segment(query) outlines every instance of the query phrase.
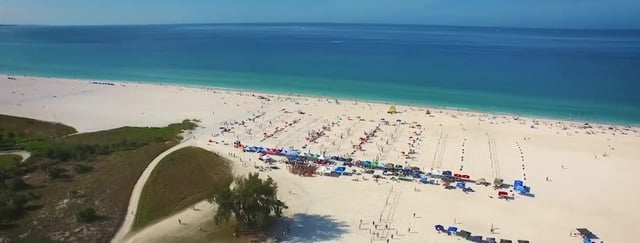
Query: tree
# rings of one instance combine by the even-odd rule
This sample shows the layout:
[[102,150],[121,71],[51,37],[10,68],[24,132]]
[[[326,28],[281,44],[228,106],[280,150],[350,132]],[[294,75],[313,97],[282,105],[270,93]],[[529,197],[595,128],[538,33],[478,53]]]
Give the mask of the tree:
[[239,224],[246,226],[251,229],[263,229],[267,224],[269,218],[273,215],[280,218],[282,215],[282,210],[288,208],[283,202],[277,199],[277,185],[270,176],[265,180],[260,179],[258,173],[249,173],[248,177],[237,177],[234,182],[235,184],[234,189],[226,188],[216,193],[210,201],[217,203],[218,207],[214,218],[216,224],[227,223],[232,215]]

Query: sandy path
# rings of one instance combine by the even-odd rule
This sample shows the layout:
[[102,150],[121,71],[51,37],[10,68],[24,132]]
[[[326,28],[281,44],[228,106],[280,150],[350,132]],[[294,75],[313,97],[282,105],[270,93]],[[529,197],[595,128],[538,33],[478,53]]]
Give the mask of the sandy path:
[[14,150],[12,151],[6,151],[0,152],[0,155],[18,155],[22,157],[22,160],[19,162],[21,163],[25,162],[27,159],[31,157],[31,153],[27,151],[19,150]]
[[193,139],[188,138],[176,146],[170,148],[162,153],[152,160],[152,161],[143,172],[137,181],[131,194],[127,211],[124,221],[118,231],[114,237],[111,242],[122,242],[130,232],[139,202],[141,193],[151,173],[154,169],[164,157],[179,149],[189,146],[193,144]]

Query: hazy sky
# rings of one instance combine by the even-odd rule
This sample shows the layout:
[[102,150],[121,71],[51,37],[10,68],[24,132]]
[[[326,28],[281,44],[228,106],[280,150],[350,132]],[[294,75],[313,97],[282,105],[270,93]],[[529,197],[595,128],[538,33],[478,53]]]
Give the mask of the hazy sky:
[[527,27],[590,28],[640,28],[640,0],[229,0],[225,1],[217,0],[0,0],[0,23],[7,24],[147,24],[170,23],[211,23],[234,22],[326,22],[369,23],[394,23],[448,25],[514,26]]

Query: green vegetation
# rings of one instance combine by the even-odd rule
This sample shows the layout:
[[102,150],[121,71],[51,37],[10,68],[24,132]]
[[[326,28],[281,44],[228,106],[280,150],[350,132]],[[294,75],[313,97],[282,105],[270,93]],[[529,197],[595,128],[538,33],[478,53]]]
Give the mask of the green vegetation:
[[86,223],[90,223],[95,221],[96,219],[97,221],[98,216],[93,208],[85,208],[81,210],[79,210],[76,214],[76,218],[78,222]]
[[[0,174],[0,226],[1,234],[14,239],[19,235],[30,232],[26,238],[37,239],[49,238],[54,241],[104,242],[109,241],[126,212],[129,196],[137,179],[148,164],[159,154],[178,143],[182,139],[179,135],[183,130],[192,129],[197,125],[187,120],[161,128],[153,127],[124,127],[111,130],[79,134],[73,128],[60,124],[29,119],[0,115],[0,149],[25,150],[31,153],[31,158],[23,163],[10,163],[11,159],[2,155]],[[74,231],[85,222],[92,222],[97,228],[88,232]],[[93,221],[92,215],[101,214],[100,221]],[[80,213],[70,209],[85,209]],[[51,236],[53,232],[67,232],[64,234],[55,234]],[[93,212],[86,211],[89,207]],[[37,221],[37,226],[31,223]]]
[[227,223],[233,215],[239,226],[246,227],[252,230],[261,230],[266,228],[269,224],[273,214],[276,217],[281,217],[283,209],[288,208],[283,202],[277,199],[277,185],[270,176],[265,180],[260,179],[258,173],[249,173],[248,177],[238,177],[235,179],[234,188],[226,188],[214,194],[212,201],[217,203],[218,207],[214,219],[216,224]]
[[74,164],[73,167],[74,172],[79,174],[88,173],[92,171],[93,169],[93,167],[89,165],[87,165],[80,163],[76,163],[78,164]]
[[0,155],[0,170],[6,170],[4,171],[12,170],[16,169],[18,167],[19,163],[22,159],[22,157],[18,155],[4,154],[5,155]]
[[224,158],[204,149],[193,147],[186,147],[171,153],[161,160],[151,174],[142,192],[133,226],[134,230],[140,229],[155,221],[171,215],[209,197],[213,194],[228,188],[233,179],[229,163]]
[[[12,141],[36,140],[57,138],[78,132],[74,128],[58,123],[28,119],[4,115],[0,115],[0,142],[6,142],[7,146]],[[8,149],[0,147],[2,151]]]

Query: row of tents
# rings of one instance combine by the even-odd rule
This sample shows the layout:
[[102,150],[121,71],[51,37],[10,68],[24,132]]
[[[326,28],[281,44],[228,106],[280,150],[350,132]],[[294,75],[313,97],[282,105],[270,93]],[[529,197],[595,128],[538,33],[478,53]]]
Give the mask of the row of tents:
[[[270,155],[285,156],[289,162],[314,161],[321,164],[330,163],[338,165],[339,171],[331,171],[337,174],[343,174],[346,170],[345,166],[349,166],[353,165],[368,169],[379,169],[383,170],[383,174],[392,173],[400,173],[407,177],[412,177],[419,180],[419,182],[427,184],[437,184],[437,179],[442,179],[443,181],[452,182],[457,181],[455,187],[463,190],[467,188],[465,182],[473,182],[485,184],[486,180],[483,178],[478,179],[478,181],[473,181],[469,175],[465,174],[458,174],[448,170],[432,169],[423,173],[418,167],[405,166],[398,164],[376,161],[354,161],[351,158],[338,156],[330,156],[328,160],[323,154],[314,154],[306,151],[306,153],[296,149],[270,148],[259,146],[248,146],[242,145],[238,140],[233,145],[240,148],[246,152],[255,152],[260,154],[260,158],[267,158],[263,156]],[[531,195],[529,186],[526,186],[522,180],[515,180],[513,186],[514,190],[524,195]],[[493,186],[502,187],[502,179],[496,179]],[[507,195],[497,195],[502,198]]]
[[[504,239],[497,240],[496,238],[490,237],[483,238],[483,236],[477,235],[472,235],[472,233],[468,231],[463,230],[459,230],[456,226],[450,226],[446,228],[442,225],[435,225],[435,230],[439,233],[445,233],[449,235],[454,235],[465,239],[469,241],[475,242],[496,243],[514,243],[512,240]],[[529,243],[529,240],[517,240],[517,243]]]

